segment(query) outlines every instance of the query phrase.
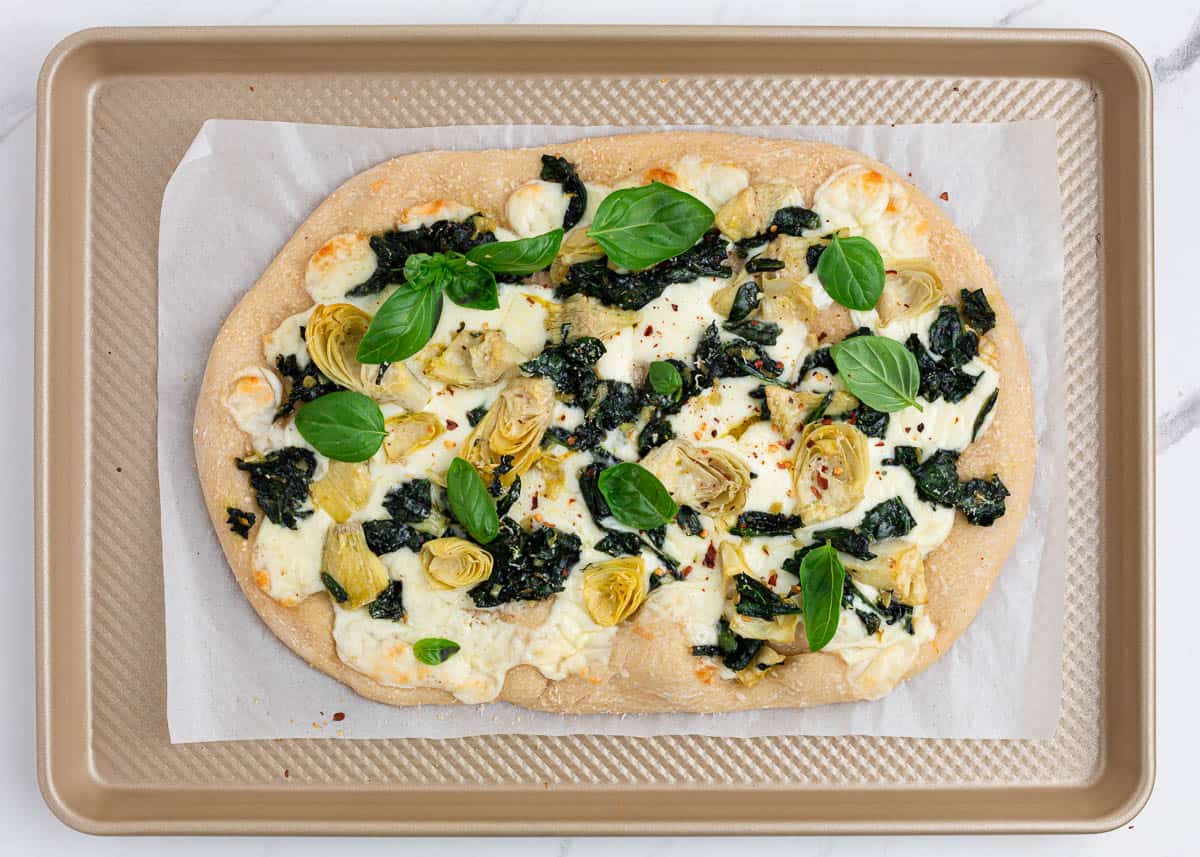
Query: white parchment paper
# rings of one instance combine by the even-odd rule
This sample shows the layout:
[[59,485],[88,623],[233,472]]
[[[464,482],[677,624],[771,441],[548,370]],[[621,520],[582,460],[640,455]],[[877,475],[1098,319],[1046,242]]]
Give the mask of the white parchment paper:
[[161,212],[159,259],[158,449],[168,665],[168,722],[172,742],[311,737],[451,737],[491,733],[762,736],[792,734],[857,734],[950,738],[1049,738],[1059,713],[1065,505],[1061,494],[1065,448],[1060,374],[1062,247],[1054,122],[866,127],[761,127],[721,129],[763,136],[822,140],[858,149],[889,164],[934,199],[945,193],[946,212],[987,257],[1020,326],[1031,361],[1037,412],[1038,475],[1024,532],[978,617],[957,644],[932,667],[881,701],[808,709],[705,715],[560,716],[529,712],[506,704],[398,709],[368,701],[304,663],[272,635],[239,592],[207,518],[194,465],[191,432],[193,412],[208,352],[221,322],[314,207],[350,176],[390,157],[414,151],[529,146],[652,128],[499,126],[385,129],[213,120],[204,124],[167,186]]

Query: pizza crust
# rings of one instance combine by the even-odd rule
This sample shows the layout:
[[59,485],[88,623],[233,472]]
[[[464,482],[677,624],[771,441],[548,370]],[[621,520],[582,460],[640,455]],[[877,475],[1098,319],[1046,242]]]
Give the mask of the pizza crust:
[[[262,340],[286,318],[313,304],[304,287],[304,269],[311,254],[333,234],[356,231],[379,232],[392,228],[400,209],[437,198],[465,202],[502,220],[508,194],[538,174],[543,152],[565,156],[588,182],[607,184],[690,155],[744,167],[754,183],[773,180],[793,181],[810,202],[818,185],[835,169],[860,163],[902,182],[894,171],[853,151],[822,143],[770,140],[713,132],[669,132],[588,139],[562,145],[518,150],[419,153],[390,160],[351,178],[318,206],[227,318],[213,345],[195,413],[194,436],[197,467],[210,517],[238,584],[258,614],[279,639],[305,661],[371,699],[397,706],[456,703],[452,694],[438,689],[386,687],[340,661],[332,637],[333,609],[327,597],[311,597],[294,607],[277,604],[253,583],[253,540],[234,536],[225,524],[226,507],[256,508],[246,475],[233,467],[233,458],[251,453],[249,442],[222,404],[231,382],[245,366],[263,364]],[[984,288],[997,317],[992,333],[1002,389],[989,430],[965,450],[958,464],[962,479],[999,473],[1010,491],[1006,514],[990,527],[970,526],[958,512],[949,538],[926,558],[927,614],[938,628],[935,638],[920,649],[903,679],[924,670],[959,637],[978,611],[1018,537],[1027,510],[1034,470],[1033,400],[1029,370],[1018,328],[983,258],[932,201],[908,184],[907,191],[930,223],[930,254],[949,296],[964,288]],[[681,629],[644,610],[618,630],[606,670],[553,682],[527,664],[510,669],[498,699],[536,710],[567,713],[708,712],[777,707],[798,707],[865,698],[849,681],[847,664],[834,652],[794,654],[753,688],[719,678],[705,660],[692,657]],[[823,312],[827,330],[851,330],[847,312],[835,306]]]

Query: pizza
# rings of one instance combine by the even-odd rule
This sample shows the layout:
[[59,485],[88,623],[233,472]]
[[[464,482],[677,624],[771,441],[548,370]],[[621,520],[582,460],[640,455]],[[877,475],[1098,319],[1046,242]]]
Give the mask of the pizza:
[[591,139],[539,149],[420,153],[397,157],[351,178],[315,209],[227,318],[211,350],[194,418],[195,459],[209,512],[235,579],[265,624],[302,659],[369,698],[396,705],[505,701],[554,713],[711,712],[880,698],[943,654],[974,618],[1018,536],[1032,485],[1035,447],[1030,375],[1017,326],[985,261],[935,204],[888,167],[839,146],[707,132],[674,132]]

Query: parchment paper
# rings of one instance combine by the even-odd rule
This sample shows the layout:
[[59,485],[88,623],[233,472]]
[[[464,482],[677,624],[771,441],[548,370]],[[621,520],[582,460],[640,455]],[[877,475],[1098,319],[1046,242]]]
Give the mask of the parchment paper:
[[239,591],[208,521],[195,468],[191,436],[193,412],[209,348],[224,318],[314,207],[351,175],[395,155],[422,150],[528,146],[654,128],[501,126],[384,129],[212,120],[205,123],[168,184],[161,212],[159,259],[158,445],[168,668],[168,722],[172,742],[311,737],[449,737],[493,733],[711,734],[736,737],[793,734],[857,734],[950,738],[1051,738],[1059,713],[1065,507],[1062,474],[1065,446],[1060,386],[1062,243],[1054,122],[878,127],[760,127],[719,129],[763,136],[816,139],[855,148],[888,163],[934,199],[946,192],[945,209],[988,259],[1020,326],[1031,361],[1037,412],[1038,472],[1022,536],[973,625],[938,663],[881,701],[809,709],[705,715],[560,716],[529,712],[506,704],[397,709],[365,700],[297,658],[267,630]]

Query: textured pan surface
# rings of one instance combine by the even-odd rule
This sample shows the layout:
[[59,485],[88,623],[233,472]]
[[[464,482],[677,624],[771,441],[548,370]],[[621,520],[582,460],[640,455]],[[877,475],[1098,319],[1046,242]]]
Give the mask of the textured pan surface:
[[[913,31],[664,30],[623,32],[575,30],[569,35],[509,28],[502,36],[453,30],[110,31],[76,37],[50,57],[43,78],[39,157],[39,658],[40,775],[52,807],[75,825],[107,831],[578,832],[1092,829],[1117,825],[1145,799],[1152,776],[1150,610],[1149,253],[1148,83],[1136,54],[1101,35]],[[504,123],[604,123],[849,124],[1057,120],[1066,259],[1064,306],[1070,495],[1068,549],[1067,579],[1061,718],[1054,739],[1042,742],[806,737],[761,739],[491,736],[450,740],[288,741],[169,745],[165,719],[166,689],[155,442],[156,293],[157,218],[165,183],[203,120],[214,117],[386,126]],[[856,50],[875,50],[886,70],[850,75]],[[431,789],[472,793],[436,801],[396,793]],[[778,810],[763,805],[762,784],[779,786]],[[1110,121],[1115,110],[1133,124],[1132,137]],[[851,808],[835,787],[862,789]]]

